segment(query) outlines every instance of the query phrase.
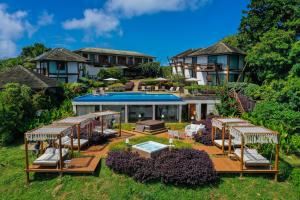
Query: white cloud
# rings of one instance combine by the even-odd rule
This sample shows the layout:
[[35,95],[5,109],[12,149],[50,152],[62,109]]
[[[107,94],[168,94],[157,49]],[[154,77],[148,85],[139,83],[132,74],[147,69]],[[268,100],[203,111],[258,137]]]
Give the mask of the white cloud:
[[111,32],[118,30],[119,26],[119,19],[113,15],[109,15],[102,11],[103,10],[93,9],[86,9],[84,12],[84,17],[81,19],[73,19],[63,22],[63,28],[68,29],[66,30],[79,29],[84,29],[86,32],[86,39],[94,34],[96,34],[96,36],[106,36],[110,35]]
[[194,10],[208,3],[213,0],[107,0],[103,7],[99,9],[86,9],[84,12],[84,17],[80,19],[70,19],[62,23],[63,28],[69,30],[80,29],[86,31],[83,40],[86,41],[91,41],[94,37],[105,36],[110,36],[112,32],[120,36],[124,34],[120,27],[120,23],[121,19],[127,19],[132,17],[139,16],[147,14],[152,14],[160,12],[172,12],[185,10],[189,9]]
[[198,8],[208,3],[211,0],[108,0],[105,6],[106,9],[110,12],[114,12],[127,17],[138,16],[146,14],[151,14],[160,12],[164,12],[179,11],[188,9],[192,9],[193,10]]
[[27,12],[23,11],[20,10],[12,13],[7,12],[7,6],[4,4],[0,4],[0,54],[0,58],[15,56],[16,52],[16,46],[15,42],[19,39],[26,33],[30,36],[32,35],[35,30],[34,29],[30,23],[26,20],[27,14]]
[[54,14],[51,14],[46,11],[43,11],[41,15],[38,18],[38,20],[37,25],[40,26],[44,26],[49,25],[53,23]]

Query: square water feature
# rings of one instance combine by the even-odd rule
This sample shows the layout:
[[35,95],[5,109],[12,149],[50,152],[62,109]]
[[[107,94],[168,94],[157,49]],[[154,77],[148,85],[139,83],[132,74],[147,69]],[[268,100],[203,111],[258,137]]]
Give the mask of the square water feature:
[[169,146],[167,145],[152,141],[148,141],[146,142],[145,142],[138,144],[132,146],[132,152],[136,152],[141,156],[146,158],[150,158],[158,154],[162,151],[167,150]]

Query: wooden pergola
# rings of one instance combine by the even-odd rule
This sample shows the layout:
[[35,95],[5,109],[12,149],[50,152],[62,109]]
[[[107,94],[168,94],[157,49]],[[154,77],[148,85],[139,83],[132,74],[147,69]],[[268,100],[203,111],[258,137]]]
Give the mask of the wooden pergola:
[[[245,145],[248,144],[274,144],[276,145],[275,149],[275,162],[274,167],[269,169],[270,170],[264,170],[267,172],[271,172],[275,173],[275,180],[277,180],[278,169],[279,163],[279,140],[280,142],[279,134],[276,132],[263,127],[257,126],[254,126],[250,127],[232,127],[230,128],[229,141],[231,144],[231,139],[232,135],[235,139],[237,139],[241,141],[241,146],[240,153],[241,151],[240,162],[240,170],[243,172],[249,170],[244,168],[244,153]],[[229,153],[231,153],[231,145],[229,145]]]
[[[69,126],[55,125],[47,125],[49,126],[44,126],[30,131],[25,133],[24,135],[25,147],[25,159],[26,169],[25,167],[26,175],[26,182],[29,183],[29,172],[33,171],[37,171],[35,170],[31,170],[30,165],[29,167],[28,146],[28,142],[37,141],[43,142],[45,141],[58,140],[59,156],[59,167],[56,171],[60,173],[62,173],[63,169],[62,148],[62,143],[61,138],[66,135],[69,134],[71,135],[71,138],[73,138],[73,132],[74,126],[70,125]],[[71,142],[71,154],[73,154],[73,146]],[[47,171],[47,169],[43,168],[44,171]],[[51,170],[53,170],[52,167]]]
[[[71,125],[76,126],[77,137],[78,141],[78,152],[80,152],[81,148],[80,140],[80,136],[82,131],[80,130],[84,127],[87,126],[88,132],[88,138],[90,138],[90,135],[92,131],[92,118],[90,118],[83,116],[78,116],[74,117],[69,117],[62,119],[58,121],[53,122],[53,124],[62,125]],[[73,137],[71,140],[71,143],[73,143]]]
[[119,136],[121,136],[121,113],[119,112],[107,110],[108,111],[103,111],[91,113],[84,115],[83,115],[79,117],[93,119],[99,118],[99,119],[101,123],[101,131],[103,134],[104,130],[104,126],[103,126],[105,118],[109,116],[112,117],[110,116],[115,116],[118,121],[119,125]]
[[215,144],[214,139],[215,141],[215,136],[217,129],[221,130],[222,132],[222,144],[221,146],[223,155],[225,152],[225,132],[230,130],[228,129],[233,126],[253,126],[248,121],[238,118],[213,118],[212,121],[212,126],[211,135],[212,143]]

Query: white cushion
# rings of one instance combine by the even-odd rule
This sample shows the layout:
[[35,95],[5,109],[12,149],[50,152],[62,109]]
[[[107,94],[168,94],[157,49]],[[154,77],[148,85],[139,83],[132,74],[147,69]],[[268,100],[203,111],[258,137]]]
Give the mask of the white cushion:
[[[245,165],[257,165],[266,164],[266,165],[270,164],[269,160],[268,160],[264,157],[258,153],[256,149],[244,149],[244,159]],[[241,156],[241,149],[237,149],[234,151],[236,155],[240,158]]]

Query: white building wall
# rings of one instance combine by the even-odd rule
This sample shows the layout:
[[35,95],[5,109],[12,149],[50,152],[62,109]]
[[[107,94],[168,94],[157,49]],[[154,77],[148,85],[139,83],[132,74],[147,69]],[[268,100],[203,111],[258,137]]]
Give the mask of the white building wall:
[[191,75],[189,69],[184,69],[185,74],[185,78],[191,78]]
[[198,84],[201,85],[206,85],[207,83],[207,73],[203,72],[197,72],[196,76],[197,74],[197,77],[198,81],[199,79]]
[[179,75],[183,75],[182,67],[180,66],[177,67],[177,72]]
[[207,104],[207,115],[212,113],[216,115],[219,113],[217,113],[216,104]]
[[69,62],[67,63],[68,67],[68,73],[78,73],[78,63],[76,62]]
[[175,75],[177,73],[176,68],[174,65],[172,68],[172,74]]

